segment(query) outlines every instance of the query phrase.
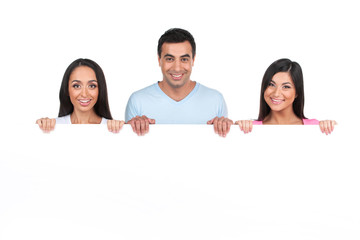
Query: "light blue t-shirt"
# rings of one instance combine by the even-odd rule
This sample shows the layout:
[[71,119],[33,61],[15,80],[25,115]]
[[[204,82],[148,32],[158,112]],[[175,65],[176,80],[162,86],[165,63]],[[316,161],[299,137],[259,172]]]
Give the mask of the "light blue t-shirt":
[[145,115],[149,118],[154,119],[157,124],[206,124],[207,122],[215,117],[227,117],[227,109],[225,101],[221,93],[197,83],[192,91],[182,100],[178,102],[172,99],[163,92],[157,83],[156,83],[145,88],[135,92],[131,95],[128,101],[125,114],[125,121],[127,122],[133,118],[133,117]]

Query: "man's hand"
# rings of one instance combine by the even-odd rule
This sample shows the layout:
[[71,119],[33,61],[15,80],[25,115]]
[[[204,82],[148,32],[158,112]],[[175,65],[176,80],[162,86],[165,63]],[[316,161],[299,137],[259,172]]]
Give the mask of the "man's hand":
[[207,124],[212,125],[210,124],[214,125],[214,129],[215,133],[219,135],[219,136],[226,137],[227,134],[229,133],[231,125],[233,125],[233,121],[227,118],[221,117],[222,118],[216,117],[213,119],[208,121]]
[[155,120],[153,119],[148,118],[144,115],[142,116],[137,116],[128,121],[127,123],[130,124],[133,130],[138,136],[142,136],[149,132],[149,124],[155,124]]

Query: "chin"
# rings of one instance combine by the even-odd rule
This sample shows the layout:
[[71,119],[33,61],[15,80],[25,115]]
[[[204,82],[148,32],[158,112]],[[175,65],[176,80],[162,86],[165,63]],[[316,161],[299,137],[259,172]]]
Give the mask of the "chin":
[[171,86],[174,88],[180,88],[184,86],[184,84],[176,84]]
[[84,113],[92,110],[93,108],[93,106],[90,106],[86,107],[81,107],[77,109],[81,112],[85,112]]
[[168,84],[173,88],[179,88],[184,86],[186,82],[182,81],[167,81]]

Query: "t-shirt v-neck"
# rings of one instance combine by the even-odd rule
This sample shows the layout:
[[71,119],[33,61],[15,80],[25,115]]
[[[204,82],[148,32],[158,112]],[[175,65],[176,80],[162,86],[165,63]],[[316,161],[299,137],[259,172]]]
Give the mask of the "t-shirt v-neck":
[[179,101],[177,101],[168,96],[160,87],[159,82],[156,84],[156,88],[163,97],[170,103],[175,105],[179,105],[183,104],[191,99],[192,96],[198,91],[199,87],[200,84],[197,81],[195,86],[192,90],[185,98]]

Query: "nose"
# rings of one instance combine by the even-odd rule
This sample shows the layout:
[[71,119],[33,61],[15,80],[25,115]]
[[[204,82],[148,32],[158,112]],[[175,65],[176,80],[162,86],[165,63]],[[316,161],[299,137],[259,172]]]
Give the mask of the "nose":
[[174,65],[173,68],[174,66],[174,71],[179,72],[181,71],[181,64],[180,59],[179,61],[178,59],[174,61]]
[[83,87],[81,90],[81,97],[87,97],[88,95],[88,88],[87,87]]
[[281,94],[281,87],[277,87],[275,90],[274,95],[275,97],[279,97]]

